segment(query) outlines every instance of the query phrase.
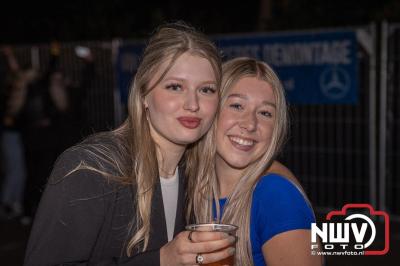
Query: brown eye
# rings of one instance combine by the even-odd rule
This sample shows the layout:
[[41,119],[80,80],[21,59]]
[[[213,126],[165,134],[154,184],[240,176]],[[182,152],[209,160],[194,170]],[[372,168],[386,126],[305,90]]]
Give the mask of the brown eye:
[[180,84],[174,83],[175,84],[170,84],[166,86],[166,89],[173,91],[178,91],[182,90],[182,86]]
[[244,109],[243,108],[243,106],[242,105],[237,103],[232,103],[234,104],[230,104],[229,107],[233,109],[240,110]]
[[272,117],[272,113],[268,111],[261,111],[260,114],[266,117]]
[[204,94],[214,94],[216,91],[213,87],[207,86],[205,87],[200,88],[200,92]]

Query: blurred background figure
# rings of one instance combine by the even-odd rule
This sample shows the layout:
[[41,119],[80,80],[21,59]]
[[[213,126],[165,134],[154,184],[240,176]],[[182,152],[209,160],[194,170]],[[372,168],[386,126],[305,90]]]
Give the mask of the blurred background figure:
[[35,72],[31,70],[21,70],[11,47],[2,47],[2,53],[4,54],[8,68],[3,86],[1,108],[1,125],[3,129],[1,136],[1,150],[3,161],[3,167],[4,177],[1,192],[1,207],[0,212],[1,218],[10,219],[22,215],[23,211],[23,205],[26,176],[26,170],[25,157],[21,131],[22,127],[21,120],[21,111],[26,98],[27,88],[27,84],[35,78]]
[[28,175],[25,194],[25,216],[22,223],[29,223],[35,211],[39,201],[43,187],[52,165],[56,159],[58,150],[57,145],[59,137],[57,134],[57,124],[62,121],[68,107],[68,101],[62,76],[58,68],[58,62],[59,50],[55,44],[51,51],[50,63],[48,69],[44,73],[36,74],[34,78],[27,84],[27,90],[21,113],[23,137],[26,150],[26,156]]
[[31,79],[27,86],[26,99],[23,105],[21,113],[23,124],[23,133],[26,152],[28,175],[25,198],[25,216],[22,223],[28,223],[34,215],[42,193],[47,178],[50,174],[51,168],[59,154],[65,149],[80,140],[82,135],[82,129],[85,123],[84,114],[86,91],[87,85],[91,79],[93,71],[93,59],[90,50],[86,49],[84,53],[76,54],[87,63],[82,71],[82,82],[77,80],[73,81],[67,77],[60,65],[60,45],[56,42],[52,42],[50,49],[50,60],[48,68],[44,73],[35,76],[35,79]]

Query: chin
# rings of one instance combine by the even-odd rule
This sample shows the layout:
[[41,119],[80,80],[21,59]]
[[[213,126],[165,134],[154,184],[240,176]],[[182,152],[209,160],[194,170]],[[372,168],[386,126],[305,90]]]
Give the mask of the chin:
[[244,169],[248,167],[250,163],[248,162],[242,162],[244,161],[239,159],[237,160],[231,160],[227,161],[228,165],[233,168],[239,170]]
[[188,131],[190,132],[185,131],[187,132],[182,132],[180,136],[181,136],[180,139],[184,140],[190,143],[192,143],[198,141],[204,134],[198,131]]
[[200,139],[201,137],[197,135],[195,136],[188,136],[177,138],[174,140],[174,143],[181,145],[188,145],[194,143]]

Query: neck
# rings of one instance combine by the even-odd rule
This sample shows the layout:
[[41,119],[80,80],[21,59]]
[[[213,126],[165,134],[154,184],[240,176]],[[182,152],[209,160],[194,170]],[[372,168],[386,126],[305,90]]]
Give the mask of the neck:
[[157,157],[160,176],[164,177],[165,178],[169,178],[173,177],[178,164],[182,156],[185,149],[185,148],[173,150],[169,149],[165,149],[160,146],[159,146],[155,149],[157,149]]
[[154,133],[151,129],[151,134],[156,144],[156,154],[158,163],[159,173],[161,177],[168,178],[173,177],[178,164],[186,148],[186,145],[181,145],[174,143],[159,135]]
[[225,160],[218,155],[216,157],[216,172],[219,185],[220,192],[219,193],[219,197],[222,198],[228,197],[233,191],[234,190],[236,185],[239,181],[245,169],[238,169],[234,168],[228,164],[227,164]]

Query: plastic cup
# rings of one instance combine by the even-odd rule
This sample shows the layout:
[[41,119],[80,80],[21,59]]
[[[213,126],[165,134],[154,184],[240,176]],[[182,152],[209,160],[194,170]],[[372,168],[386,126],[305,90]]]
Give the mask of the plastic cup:
[[[230,234],[228,235],[236,236],[236,232],[238,228],[236,225],[226,224],[209,223],[207,224],[194,224],[188,225],[186,226],[186,230],[190,231],[209,232],[224,232]],[[234,266],[235,264],[235,254],[233,254],[233,255],[227,258],[217,262],[205,264],[202,265],[211,266],[221,266],[225,265]],[[235,244],[232,245],[235,246]]]

